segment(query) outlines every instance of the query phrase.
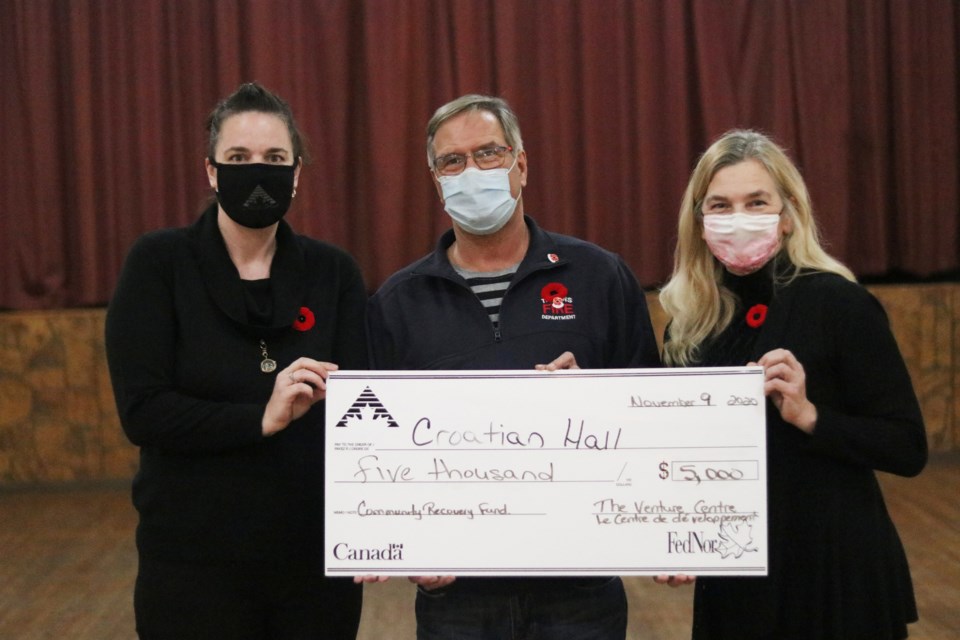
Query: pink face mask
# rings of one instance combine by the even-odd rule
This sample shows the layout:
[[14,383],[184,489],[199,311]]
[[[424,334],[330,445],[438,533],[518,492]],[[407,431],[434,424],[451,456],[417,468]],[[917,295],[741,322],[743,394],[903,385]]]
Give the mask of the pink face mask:
[[780,245],[779,226],[780,214],[750,214],[737,212],[729,214],[709,214],[703,216],[704,238],[712,254],[733,273],[737,275],[746,275],[760,269],[773,257]]

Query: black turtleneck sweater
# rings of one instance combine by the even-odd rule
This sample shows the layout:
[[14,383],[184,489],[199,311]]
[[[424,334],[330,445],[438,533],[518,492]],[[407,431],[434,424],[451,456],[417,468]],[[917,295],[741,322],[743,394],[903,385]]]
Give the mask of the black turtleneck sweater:
[[737,276],[725,271],[722,284],[736,295],[737,303],[730,325],[720,334],[701,347],[699,366],[735,366],[746,365],[751,359],[753,348],[765,321],[764,308],[768,309],[774,294],[773,270],[770,264],[763,269],[745,276]]
[[[925,429],[911,382],[881,305],[866,289],[833,274],[806,272],[786,284],[775,284],[771,267],[741,278],[727,274],[722,282],[740,299],[732,322],[719,336],[702,345],[700,365],[743,365],[776,348],[790,349],[805,369],[807,395],[817,408],[818,420],[812,436],[783,421],[773,404],[767,401],[768,577],[700,578],[695,587],[693,640],[737,639],[818,640],[893,640],[907,637],[906,624],[918,619],[907,561],[895,528],[888,514],[874,473],[875,469],[907,476],[920,473],[927,456]],[[746,318],[752,307],[767,304],[766,317],[755,308],[751,327]]]

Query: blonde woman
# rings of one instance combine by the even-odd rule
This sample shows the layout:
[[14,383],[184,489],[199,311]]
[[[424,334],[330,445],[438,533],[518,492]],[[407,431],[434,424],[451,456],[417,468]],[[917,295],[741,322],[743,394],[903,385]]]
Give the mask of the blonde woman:
[[[722,135],[701,157],[691,177],[681,205],[674,271],[659,297],[670,319],[665,337],[664,362],[671,366],[725,366],[758,363],[766,369],[769,530],[769,575],[763,578],[705,577],[695,581],[693,639],[797,639],[878,640],[907,638],[907,624],[918,619],[907,560],[874,475],[875,470],[913,477],[923,469],[927,456],[925,429],[911,381],[881,305],[855,279],[852,272],[822,249],[807,190],[798,170],[781,148],[760,132],[737,130]],[[693,580],[682,576],[669,579],[672,584]]]

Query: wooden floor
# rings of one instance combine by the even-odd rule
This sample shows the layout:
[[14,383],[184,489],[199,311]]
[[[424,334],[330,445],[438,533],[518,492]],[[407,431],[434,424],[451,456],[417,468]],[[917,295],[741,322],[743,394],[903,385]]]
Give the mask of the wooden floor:
[[[131,601],[136,564],[133,535],[136,518],[125,485],[64,489],[0,490],[0,640],[64,639],[79,640],[106,640],[135,638]],[[887,502],[908,552],[922,620],[911,626],[911,638],[922,640],[960,639],[960,455],[934,458],[919,478],[906,479],[880,474]],[[649,578],[627,578],[630,613],[628,637],[649,640],[678,640],[689,638],[691,590],[655,586]],[[414,637],[412,585],[396,579],[384,584],[367,586],[360,637],[366,640]]]

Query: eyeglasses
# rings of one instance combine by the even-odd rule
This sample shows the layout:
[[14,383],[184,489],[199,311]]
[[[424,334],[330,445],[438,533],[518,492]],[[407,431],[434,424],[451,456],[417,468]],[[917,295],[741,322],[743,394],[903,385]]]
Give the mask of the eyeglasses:
[[508,153],[514,150],[509,146],[497,146],[478,149],[467,154],[456,153],[446,154],[435,159],[435,170],[440,175],[448,176],[457,175],[463,172],[467,165],[467,156],[472,157],[478,168],[484,170],[499,168],[503,167]]

